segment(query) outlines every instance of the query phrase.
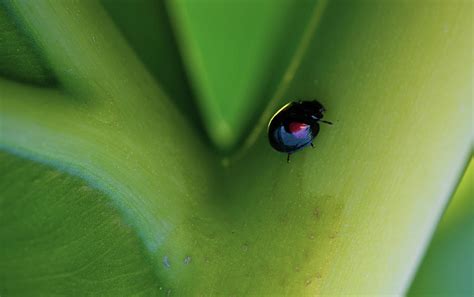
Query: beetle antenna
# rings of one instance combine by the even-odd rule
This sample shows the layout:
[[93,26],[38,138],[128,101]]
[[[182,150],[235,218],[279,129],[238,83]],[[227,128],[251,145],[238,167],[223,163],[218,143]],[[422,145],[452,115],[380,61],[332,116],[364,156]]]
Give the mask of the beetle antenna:
[[323,120],[321,120],[319,121],[330,125],[334,124],[332,122]]

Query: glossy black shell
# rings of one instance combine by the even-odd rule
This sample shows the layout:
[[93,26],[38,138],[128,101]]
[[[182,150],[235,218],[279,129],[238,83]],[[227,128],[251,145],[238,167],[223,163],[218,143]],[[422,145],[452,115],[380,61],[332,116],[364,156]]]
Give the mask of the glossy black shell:
[[[290,154],[312,144],[313,139],[316,137],[319,131],[319,122],[323,117],[325,109],[322,104],[315,100],[313,101],[297,101],[288,103],[275,113],[268,125],[268,136],[271,146],[277,151]],[[300,131],[298,135],[290,131],[290,123],[302,123],[309,126],[304,131]]]

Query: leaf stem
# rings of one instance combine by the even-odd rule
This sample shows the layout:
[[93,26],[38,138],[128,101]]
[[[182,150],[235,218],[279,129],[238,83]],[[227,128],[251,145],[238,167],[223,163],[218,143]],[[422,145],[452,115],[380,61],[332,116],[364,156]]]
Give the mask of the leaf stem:
[[[47,58],[60,82],[65,89],[89,103],[101,106],[110,111],[117,110],[125,115],[132,107],[141,106],[145,107],[154,104],[153,95],[160,91],[157,87],[155,82],[138,59],[119,32],[99,2],[93,1],[65,1],[40,0],[36,1],[11,1],[8,6],[25,26]],[[151,91],[151,95],[144,95],[143,89]],[[135,96],[138,90],[143,96]]]

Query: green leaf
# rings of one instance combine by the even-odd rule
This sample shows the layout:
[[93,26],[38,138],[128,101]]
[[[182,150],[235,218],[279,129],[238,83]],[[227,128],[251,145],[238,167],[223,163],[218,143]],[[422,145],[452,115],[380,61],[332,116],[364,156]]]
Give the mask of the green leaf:
[[[7,8],[24,27],[61,83],[61,90],[37,88],[9,81],[0,81],[1,148],[76,176],[105,195],[108,201],[89,199],[84,210],[105,203],[118,210],[120,222],[130,226],[131,237],[140,240],[142,248],[133,243],[123,248],[137,257],[134,265],[154,273],[153,280],[176,296],[223,295],[262,295],[313,296],[319,294],[403,294],[410,282],[441,214],[467,160],[472,145],[470,100],[472,89],[471,39],[472,33],[470,4],[457,3],[322,2],[313,6],[302,30],[281,68],[282,77],[266,99],[268,103],[243,143],[234,154],[220,160],[196,134],[195,128],[176,108],[137,57],[100,5],[86,1],[13,1]],[[322,127],[313,150],[307,149],[294,155],[290,164],[286,164],[286,157],[271,150],[264,129],[269,117],[281,105],[294,98],[318,98],[328,108],[327,117],[336,124]],[[15,277],[10,295],[21,295],[22,286],[40,292],[49,288],[43,281],[32,284]],[[73,270],[90,262],[70,263],[68,258],[59,258],[55,264]],[[47,265],[51,260],[34,254],[35,266]],[[42,189],[63,189],[64,185],[53,181]],[[157,289],[156,285],[144,281],[140,285],[143,290]],[[22,244],[10,239],[4,248],[11,249]],[[64,208],[54,211],[59,218],[71,210]],[[60,246],[65,238],[57,238],[51,246]],[[13,205],[2,213],[14,213],[18,208]],[[74,292],[74,286],[64,283],[65,291]],[[84,243],[83,249],[95,249],[93,244]],[[31,270],[26,265],[17,268],[25,273]],[[142,253],[146,253],[147,263],[140,262]],[[74,224],[80,227],[83,221],[76,217]],[[263,62],[253,67],[264,69],[267,64]],[[15,180],[6,169],[5,179]],[[118,267],[109,277],[119,277]],[[116,286],[129,287],[125,279]],[[25,222],[31,218],[20,211]],[[98,212],[93,220],[101,220]],[[277,19],[271,12],[267,17]],[[233,88],[225,87],[231,95]]]
[[472,233],[474,226],[474,163],[472,158],[467,169],[435,233],[429,248],[410,288],[408,296],[430,296],[434,295],[443,296],[472,296],[474,292],[472,284],[473,276],[474,258],[473,254],[474,246],[474,242],[472,238]]
[[54,77],[48,65],[40,57],[37,49],[33,47],[32,42],[15,25],[14,19],[8,15],[7,11],[3,8],[4,3],[0,3],[0,76],[20,81],[42,85],[50,85],[54,84]]
[[[270,0],[248,1],[205,1],[179,0],[177,1],[167,1],[185,60],[188,72],[194,87],[207,130],[214,144],[220,149],[226,151],[235,147],[236,143],[243,138],[244,134],[272,96],[299,44],[304,29],[311,25],[310,20],[315,9],[315,1]],[[319,1],[317,9],[321,11],[325,1]]]
[[104,6],[128,42],[151,73],[177,106],[186,116],[188,120],[191,120],[199,124],[201,120],[196,112],[196,105],[191,91],[189,87],[177,46],[176,42],[172,33],[169,22],[164,3],[163,1],[145,0],[101,0]]
[[159,292],[160,284],[152,270],[141,242],[137,237],[130,226],[110,203],[108,198],[76,177],[72,177],[58,170],[13,156],[2,152],[0,156],[0,187],[2,191],[0,198],[0,290],[1,296],[53,296],[57,295],[106,296],[152,296]]

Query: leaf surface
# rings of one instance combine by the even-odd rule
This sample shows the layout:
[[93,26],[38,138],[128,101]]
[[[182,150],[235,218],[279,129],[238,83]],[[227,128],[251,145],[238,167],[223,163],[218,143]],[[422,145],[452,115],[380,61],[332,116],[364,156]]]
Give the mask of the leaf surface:
[[461,181],[448,207],[441,220],[430,245],[413,282],[408,292],[408,296],[423,296],[432,295],[455,296],[469,296],[473,294],[473,289],[472,282],[474,275],[474,257],[473,253],[474,247],[474,242],[472,235],[474,224],[474,163],[472,158]]
[[[143,270],[152,270],[159,284],[176,295],[255,295],[312,296],[316,294],[403,294],[408,287],[436,224],[467,160],[472,144],[471,125],[472,67],[470,63],[472,24],[468,3],[409,3],[335,2],[317,4],[308,13],[309,19],[285,66],[267,105],[238,150],[227,157],[218,159],[196,134],[195,128],[177,109],[137,58],[104,10],[94,2],[18,2],[8,8],[24,26],[47,60],[61,84],[61,90],[36,88],[9,81],[0,81],[2,149],[41,162],[80,178],[106,195],[144,247],[128,246],[138,258],[144,252],[149,260]],[[322,127],[313,150],[307,149],[292,156],[292,162],[287,165],[285,156],[270,150],[264,131],[267,119],[290,98],[317,98],[329,109],[325,117],[335,125]],[[151,284],[143,283],[142,290],[151,290]],[[20,289],[22,279],[12,281]]]
[[241,1],[196,1],[181,0],[167,2],[192,84],[195,91],[207,130],[213,143],[221,150],[228,151],[238,143],[260,113],[263,107],[271,98],[298,46],[304,31],[307,27],[316,5],[321,6],[326,2],[279,0]]
[[130,226],[110,203],[108,198],[79,179],[58,170],[1,152],[0,157],[1,170],[0,185],[2,192],[0,199],[0,289],[1,296],[45,296],[68,295],[97,296],[147,296],[156,295],[159,291],[160,283],[153,272],[153,268],[149,263],[141,242],[137,237]]

